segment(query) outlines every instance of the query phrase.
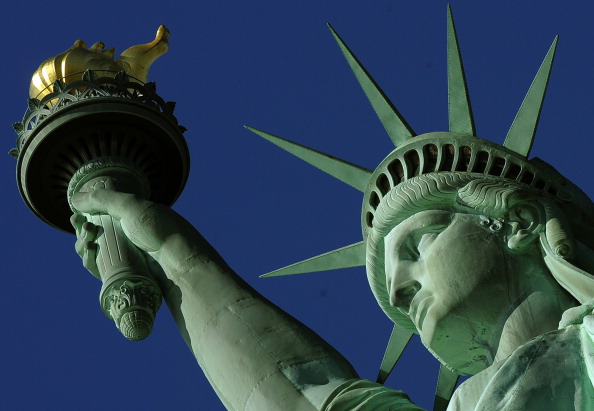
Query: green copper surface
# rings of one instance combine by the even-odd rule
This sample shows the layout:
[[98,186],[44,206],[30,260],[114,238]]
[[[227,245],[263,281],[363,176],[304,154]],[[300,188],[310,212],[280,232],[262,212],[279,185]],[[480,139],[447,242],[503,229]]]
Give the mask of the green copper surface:
[[476,135],[475,127],[462,59],[451,9],[448,4],[447,44],[448,68],[448,102],[449,124],[449,131],[469,135]]
[[417,135],[389,99],[380,87],[344,42],[331,25],[328,25],[348,63],[372,106],[395,146],[397,146]]
[[[492,307],[473,307],[475,317],[462,319],[448,314],[447,325],[434,328],[441,319],[439,310],[428,309],[430,299],[426,293],[440,289],[449,296],[459,293],[438,279],[452,267],[461,267],[456,274],[472,272],[461,266],[474,264],[472,258],[462,258],[445,262],[442,257],[450,254],[450,248],[462,247],[467,236],[451,235],[444,227],[451,227],[451,233],[466,231],[477,237],[467,246],[487,258],[494,250],[476,250],[485,235],[483,226],[498,234],[503,226],[503,220],[465,216],[462,212],[441,226],[434,221],[448,215],[435,210],[422,216],[421,210],[437,209],[452,187],[472,182],[470,175],[485,174],[485,185],[513,185],[517,182],[529,186],[537,192],[563,197],[556,174],[550,175],[550,170],[527,160],[535,133],[552,65],[557,39],[553,43],[510,129],[504,147],[476,138],[476,131],[462,59],[452,13],[448,6],[447,48],[448,52],[448,95],[449,133],[428,133],[423,137],[417,136],[367,71],[335,31],[330,28],[346,59],[374,109],[397,148],[366,179],[363,217],[365,242],[332,251],[272,272],[262,277],[285,275],[333,269],[352,265],[336,260],[349,247],[362,248],[359,256],[349,253],[350,257],[362,258],[364,249],[368,277],[376,298],[391,319],[396,323],[383,359],[377,381],[381,384],[387,379],[414,332],[420,333],[423,344],[446,366],[441,366],[436,392],[434,410],[446,410],[460,374],[473,374],[497,359],[493,354],[502,355],[508,347],[492,347],[481,338],[477,343],[475,336],[488,329],[478,329],[475,319],[484,314],[485,318],[496,318],[500,311],[490,311]],[[425,244],[423,253],[435,252],[435,258],[427,259],[411,254],[407,259],[408,232],[397,232],[406,213],[412,213],[406,224],[431,237]],[[536,234],[525,228],[507,238],[507,247],[515,253],[528,242],[536,242]],[[473,200],[481,204],[498,203],[480,188]],[[523,320],[507,324],[506,335],[515,335],[515,328],[528,329]],[[387,244],[386,229],[392,220],[396,221],[393,228],[397,241]],[[527,256],[517,257],[517,265],[538,265]],[[474,343],[468,346],[451,339],[454,334]],[[520,318],[531,309],[530,303],[515,312]],[[445,246],[427,246],[436,238],[442,238]],[[542,286],[546,293],[558,286],[553,283]],[[559,297],[558,306],[568,307],[568,302]],[[552,329],[545,317],[540,327]],[[537,335],[539,331],[533,326],[527,334]],[[459,280],[469,285],[475,277]],[[278,141],[262,136],[279,146]],[[547,272],[539,260],[541,271]],[[520,223],[514,221],[516,231]],[[558,283],[566,284],[564,278]]]
[[246,128],[281,148],[325,172],[362,192],[364,192],[369,180],[371,174],[370,170],[364,168],[321,152],[279,137],[251,127],[246,126]]
[[365,266],[365,243],[361,241],[308,259],[268,273],[260,277],[272,277],[323,271],[361,266]]
[[440,368],[437,385],[433,411],[445,411],[451,398],[457,383],[459,379],[459,375],[453,372],[443,365],[440,365]]
[[504,146],[518,153],[527,157],[530,152],[534,139],[547,88],[558,39],[558,36],[556,36],[535,77],[510,128],[505,139]]
[[376,381],[382,384],[386,381],[412,337],[413,333],[409,330],[399,326],[400,325],[395,324],[391,333],[382,362],[380,366],[380,370]]
[[[448,15],[448,61],[450,132],[434,132],[416,136],[371,77],[334,31],[334,36],[397,148],[382,161],[374,172],[259,130],[248,128],[265,139],[365,193],[363,208],[364,240],[264,275],[269,277],[366,265],[367,277],[377,302],[395,325],[377,379],[384,383],[414,333],[418,333],[424,346],[441,362],[433,410],[445,410],[452,397],[450,410],[495,410],[590,409],[594,399],[593,321],[594,271],[594,205],[584,194],[543,161],[527,159],[538,120],[554,54],[555,40],[512,126],[505,147],[475,137],[474,124],[451,9]],[[360,378],[345,358],[308,329],[268,301],[235,274],[198,231],[174,211],[117,191],[99,190],[77,193],[72,202],[75,209],[87,215],[108,214],[118,221],[132,243],[149,254],[158,266],[153,271],[181,332],[226,408],[261,410],[291,409],[308,410],[398,409],[419,410],[402,392]],[[80,253],[87,266],[94,248],[80,247],[80,243],[96,239],[89,232],[90,222],[77,229]],[[112,317],[118,317],[117,305],[131,290],[121,289],[109,294]],[[459,374],[472,375],[452,396]],[[130,314],[131,320],[145,320]]]

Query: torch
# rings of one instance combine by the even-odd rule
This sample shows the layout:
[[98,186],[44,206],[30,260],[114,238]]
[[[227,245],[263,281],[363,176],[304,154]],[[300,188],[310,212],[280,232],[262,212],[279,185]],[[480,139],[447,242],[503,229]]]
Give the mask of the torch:
[[[156,84],[133,77],[135,52],[139,60],[138,65],[147,68],[145,51],[154,52],[157,41],[167,41],[169,32],[162,25],[154,42],[130,48],[114,63],[111,49],[111,68],[125,68],[121,71],[105,70],[105,63],[97,71],[87,65],[85,71],[58,77],[36,98],[31,97],[23,120],[13,125],[18,135],[16,148],[10,151],[17,160],[17,183],[24,202],[37,217],[58,230],[74,233],[69,221],[73,210],[70,200],[74,193],[103,188],[134,194],[157,203],[172,205],[183,191],[189,172],[189,152],[183,135],[184,131],[173,114],[175,104],[163,100],[156,92]],[[107,215],[86,215],[87,219],[98,227],[97,244],[97,265],[102,283],[100,295],[101,308],[107,317],[114,320],[118,329],[129,339],[140,340],[148,336],[162,299],[160,288],[151,275],[144,254],[127,239],[117,219]],[[90,48],[88,52],[105,57],[102,44]]]

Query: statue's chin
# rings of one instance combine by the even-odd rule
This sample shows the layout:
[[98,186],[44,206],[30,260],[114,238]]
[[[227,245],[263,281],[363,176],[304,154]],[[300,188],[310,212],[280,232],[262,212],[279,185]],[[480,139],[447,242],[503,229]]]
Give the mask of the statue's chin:
[[493,361],[489,360],[490,355],[488,351],[481,348],[472,347],[468,347],[461,349],[459,345],[455,350],[450,350],[446,353],[442,347],[438,347],[438,351],[431,347],[427,347],[434,357],[436,358],[449,369],[459,375],[474,375],[482,371],[491,365]]
[[448,327],[443,327],[435,328],[432,333],[428,332],[421,332],[421,339],[424,345],[432,354],[436,358],[450,370],[460,375],[474,375],[490,366],[493,362],[494,356],[494,351],[491,347],[488,341],[489,332],[485,329],[478,329],[466,323],[461,326],[450,323]]

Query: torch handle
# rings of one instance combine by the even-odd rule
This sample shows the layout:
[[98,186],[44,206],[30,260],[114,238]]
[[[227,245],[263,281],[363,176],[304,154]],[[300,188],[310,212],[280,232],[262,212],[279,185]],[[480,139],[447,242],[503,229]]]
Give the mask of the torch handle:
[[[150,272],[144,253],[129,240],[122,229],[120,220],[106,214],[85,214],[87,220],[96,225],[98,230],[96,239],[97,247],[96,262],[103,285],[100,294],[100,301],[102,310],[107,317],[114,320],[117,327],[127,339],[140,340],[146,338],[150,333],[156,313],[162,301],[162,295],[159,287]],[[111,176],[96,176],[85,182],[80,188],[79,192],[86,192],[100,188],[130,192],[134,192],[138,189],[124,178],[117,178],[116,172]]]
[[[98,249],[96,261],[102,281],[105,283],[115,276],[119,276],[125,274],[145,276],[150,276],[145,257],[140,249],[131,243],[124,233],[121,227],[120,221],[107,214],[98,214],[94,215],[86,214],[85,218],[98,227],[97,240]],[[114,190],[118,190],[117,181],[113,177],[107,176],[100,176],[92,179],[83,185],[80,191],[88,191],[100,188]]]

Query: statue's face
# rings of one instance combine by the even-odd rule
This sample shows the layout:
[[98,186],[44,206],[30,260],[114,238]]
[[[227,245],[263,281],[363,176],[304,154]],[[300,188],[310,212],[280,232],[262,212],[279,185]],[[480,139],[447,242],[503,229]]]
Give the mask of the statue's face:
[[517,303],[520,291],[516,283],[509,252],[501,235],[490,230],[481,224],[481,216],[430,210],[417,213],[394,228],[385,239],[385,263],[390,303],[409,316],[419,332],[424,345],[442,361],[461,373],[474,374],[492,363],[503,324]]

